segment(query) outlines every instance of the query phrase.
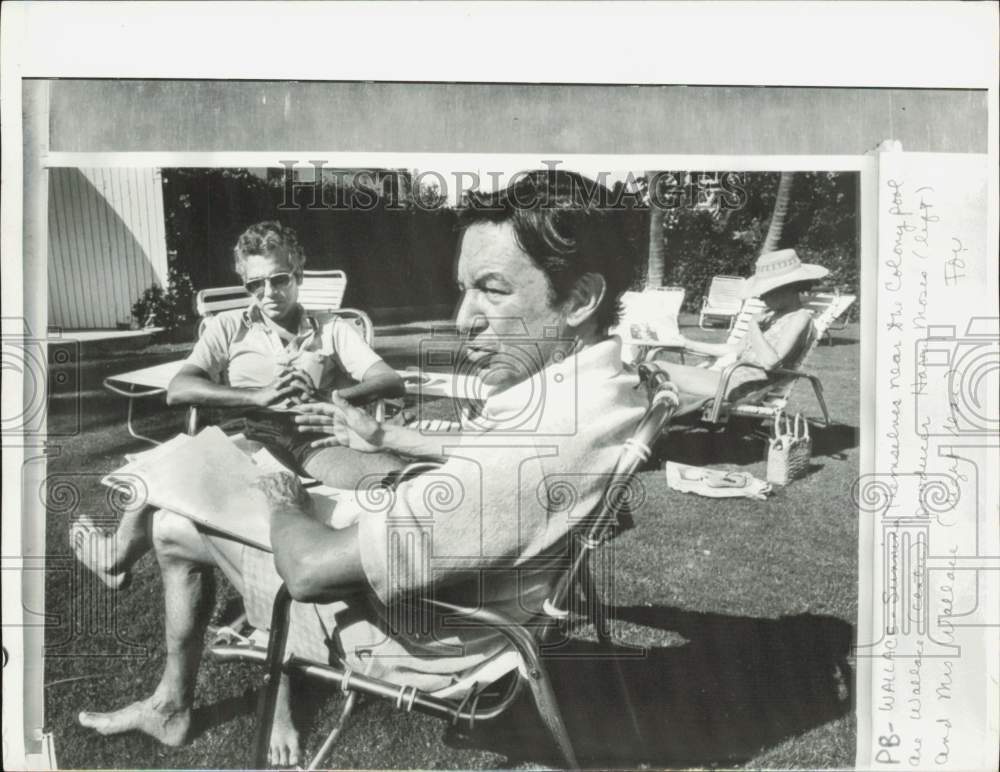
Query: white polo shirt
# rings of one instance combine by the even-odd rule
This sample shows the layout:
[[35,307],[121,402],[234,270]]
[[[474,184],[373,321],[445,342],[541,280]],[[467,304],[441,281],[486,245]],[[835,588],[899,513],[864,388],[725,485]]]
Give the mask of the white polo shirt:
[[324,367],[319,386],[321,390],[345,388],[361,381],[369,367],[382,360],[366,343],[351,323],[336,317],[324,318],[302,310],[298,332],[288,332],[265,316],[254,303],[249,308],[223,312],[207,320],[203,332],[186,362],[203,370],[215,381],[239,388],[264,387],[274,381],[278,364],[292,360],[300,352],[320,353],[324,360]]

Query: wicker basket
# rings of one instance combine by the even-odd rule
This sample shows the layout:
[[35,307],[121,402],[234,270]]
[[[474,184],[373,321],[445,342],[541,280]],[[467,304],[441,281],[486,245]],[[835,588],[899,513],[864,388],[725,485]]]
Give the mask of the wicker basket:
[[779,414],[774,420],[774,436],[770,438],[768,454],[766,478],[768,482],[777,485],[787,485],[793,480],[804,475],[808,468],[812,449],[808,420],[799,412],[793,419],[784,414]]

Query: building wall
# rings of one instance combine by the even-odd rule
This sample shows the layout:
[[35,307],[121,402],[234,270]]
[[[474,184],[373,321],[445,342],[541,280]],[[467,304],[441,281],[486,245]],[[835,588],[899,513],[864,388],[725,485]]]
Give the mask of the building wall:
[[131,322],[131,306],[152,283],[166,284],[167,266],[163,198],[159,170],[151,168],[99,169],[54,168],[49,171],[48,307],[50,327],[69,329],[111,328]]

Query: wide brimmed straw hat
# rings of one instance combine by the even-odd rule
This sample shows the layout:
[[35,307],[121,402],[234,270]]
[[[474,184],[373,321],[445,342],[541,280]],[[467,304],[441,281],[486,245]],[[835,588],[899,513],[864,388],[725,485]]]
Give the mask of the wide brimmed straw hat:
[[829,274],[829,270],[823,266],[801,262],[794,249],[783,249],[763,254],[756,261],[754,274],[745,281],[742,291],[743,298],[758,297],[779,287],[799,282],[820,280]]

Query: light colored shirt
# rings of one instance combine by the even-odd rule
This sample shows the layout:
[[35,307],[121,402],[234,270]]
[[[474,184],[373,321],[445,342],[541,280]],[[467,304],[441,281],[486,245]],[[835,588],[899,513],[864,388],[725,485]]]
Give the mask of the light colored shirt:
[[[816,330],[812,321],[813,313],[808,309],[799,309],[792,312],[766,319],[762,324],[762,333],[764,340],[774,348],[780,343],[787,327],[804,319],[804,326],[797,340],[773,367],[797,367],[804,353],[809,350],[816,337]],[[764,369],[745,367],[738,369],[732,374],[728,383],[728,397],[733,398],[742,398],[768,385],[768,378]],[[750,342],[750,336],[748,332],[744,339],[740,353],[719,358],[709,369],[720,371],[733,362],[739,361],[757,365],[758,361]]]
[[248,308],[225,311],[208,319],[199,339],[186,362],[203,370],[215,381],[239,388],[268,386],[275,378],[279,364],[292,363],[299,354],[310,351],[323,360],[323,370],[318,386],[320,390],[340,389],[360,382],[369,368],[382,360],[366,343],[351,323],[339,318],[312,314],[302,309],[298,332],[286,331],[263,314],[257,304]]
[[[619,339],[613,338],[594,345],[487,399],[481,416],[466,421],[463,433],[440,439],[446,463],[387,492],[378,488],[339,499],[329,525],[344,528],[357,523],[360,556],[372,593],[329,604],[292,603],[288,651],[308,659],[326,660],[329,652],[323,638],[335,637],[348,666],[394,682],[432,691],[446,687],[505,647],[505,639],[494,632],[476,628],[430,629],[423,620],[410,618],[394,600],[419,595],[474,607],[482,605],[523,622],[537,614],[567,567],[569,531],[594,510],[607,486],[625,440],[631,437],[648,404],[644,390],[636,390],[637,376],[622,369]],[[238,578],[249,621],[253,626],[267,628],[275,591],[280,584],[270,553],[244,546]]]
[[[591,346],[486,401],[481,418],[474,419],[479,431],[467,430],[441,447],[446,464],[400,485],[390,499],[360,503],[358,520],[361,561],[377,601],[372,604],[377,615],[393,611],[392,601],[418,594],[473,606],[482,604],[523,622],[539,612],[566,567],[569,531],[596,507],[605,490],[625,440],[632,435],[647,405],[645,390],[636,390],[637,376],[622,369],[619,339],[613,338]],[[371,649],[378,664],[409,672],[409,682],[443,685],[441,679],[476,665],[505,645],[501,636],[472,629],[427,635],[408,635],[405,622],[399,634]],[[380,628],[400,626],[401,620],[381,620]],[[351,647],[351,630],[343,630],[345,650]]]

